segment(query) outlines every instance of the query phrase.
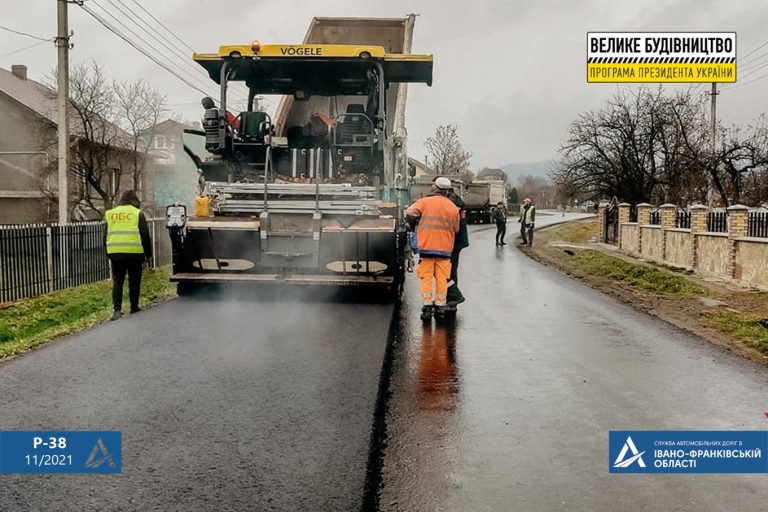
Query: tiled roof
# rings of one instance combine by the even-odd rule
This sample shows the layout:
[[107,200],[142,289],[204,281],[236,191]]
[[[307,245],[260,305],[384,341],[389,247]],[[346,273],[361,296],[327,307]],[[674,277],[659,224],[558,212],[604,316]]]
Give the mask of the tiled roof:
[[56,92],[53,90],[31,79],[21,79],[6,69],[0,68],[0,92],[4,93],[55,124],[57,115],[56,98]]
[[[51,122],[55,125],[57,124],[57,104],[56,91],[30,79],[22,79],[5,69],[0,68],[0,93],[4,93]],[[112,123],[106,122],[104,127],[113,146],[132,149],[131,135]],[[70,111],[70,131],[72,135],[78,136],[83,134],[82,124],[77,115]]]

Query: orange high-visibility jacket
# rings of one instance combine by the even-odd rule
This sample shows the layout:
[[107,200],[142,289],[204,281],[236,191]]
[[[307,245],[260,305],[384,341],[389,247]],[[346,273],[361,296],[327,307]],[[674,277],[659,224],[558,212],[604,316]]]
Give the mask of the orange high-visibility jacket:
[[416,232],[419,254],[428,257],[450,258],[453,249],[455,237],[459,229],[460,221],[459,210],[450,199],[441,195],[431,195],[419,199],[407,209],[406,215],[420,219]]

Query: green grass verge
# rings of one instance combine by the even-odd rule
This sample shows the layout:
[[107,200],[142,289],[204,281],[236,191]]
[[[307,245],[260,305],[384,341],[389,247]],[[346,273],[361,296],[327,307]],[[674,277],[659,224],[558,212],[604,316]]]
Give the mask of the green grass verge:
[[752,347],[760,350],[765,353],[768,353],[768,329],[757,323],[766,316],[759,314],[727,311],[721,311],[703,317],[703,322],[707,325],[714,328],[739,340]]
[[543,241],[559,241],[582,244],[588,242],[597,235],[599,227],[598,220],[589,219],[591,220],[568,222],[560,225],[545,229],[536,233],[535,237],[540,243]]
[[568,264],[589,275],[604,277],[622,282],[641,291],[654,294],[671,295],[706,296],[710,294],[709,290],[688,279],[649,265],[631,263],[619,258],[613,257],[594,250],[580,250],[567,259]]
[[[96,283],[75,287],[20,301],[0,310],[0,359],[15,355],[54,338],[82,330],[109,319],[112,313],[111,292],[111,281],[102,281]],[[170,268],[162,268],[152,271],[145,271],[143,275],[140,306],[145,307],[174,296],[176,292],[175,285],[169,282]],[[124,294],[124,308],[128,307],[127,282]]]

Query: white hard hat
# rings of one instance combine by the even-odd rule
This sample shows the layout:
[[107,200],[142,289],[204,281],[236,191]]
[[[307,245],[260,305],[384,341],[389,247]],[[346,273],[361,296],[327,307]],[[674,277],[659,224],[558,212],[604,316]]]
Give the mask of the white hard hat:
[[449,178],[445,177],[439,177],[435,179],[434,183],[436,187],[443,190],[447,190],[451,188],[452,186],[451,181]]

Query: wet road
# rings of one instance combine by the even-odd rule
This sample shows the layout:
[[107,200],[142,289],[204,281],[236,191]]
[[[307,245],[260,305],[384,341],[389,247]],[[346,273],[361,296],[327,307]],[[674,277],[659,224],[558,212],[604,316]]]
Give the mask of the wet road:
[[111,322],[0,365],[0,430],[121,430],[123,434],[123,475],[0,476],[0,510],[26,511],[57,510],[281,510],[358,510],[363,496],[369,453],[372,421],[393,305],[287,301],[254,303],[180,299],[116,322]]
[[763,412],[768,410],[768,374],[765,369],[620,303],[527,258],[513,245],[497,250],[493,245],[493,229],[473,228],[470,248],[462,254],[461,287],[467,298],[454,325],[447,327],[421,326],[416,281],[411,279],[394,356],[387,416],[387,441],[382,472],[381,509],[389,511],[594,511],[641,510],[708,511],[765,511],[768,506],[767,475],[608,475],[608,430],[655,429],[723,430],[768,428]]
[[[180,299],[77,335],[0,365],[0,429],[114,429],[123,431],[123,474],[118,476],[0,476],[0,510],[355,510],[371,505],[387,511],[579,510],[590,511],[637,510],[766,510],[766,475],[743,476],[607,475],[607,432],[611,429],[766,429],[763,411],[768,410],[768,377],[765,370],[623,305],[528,259],[513,246],[494,249],[492,228],[474,227],[471,246],[463,255],[462,288],[468,299],[453,326],[424,328],[418,318],[418,283],[411,277],[389,358],[384,358],[393,305],[286,300],[255,302]],[[378,389],[383,366],[388,369],[388,396]],[[369,480],[381,493],[364,491]],[[541,216],[539,224],[562,219]]]

